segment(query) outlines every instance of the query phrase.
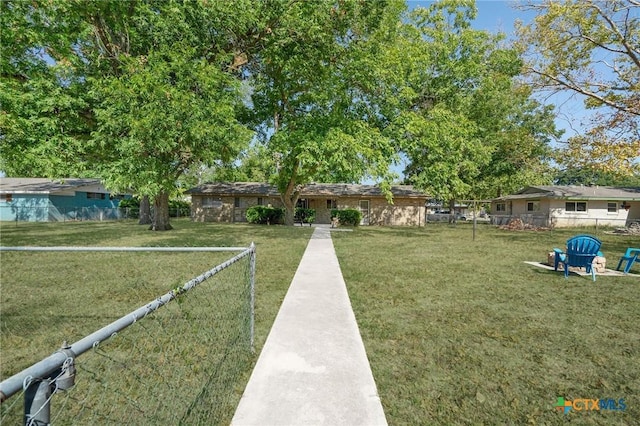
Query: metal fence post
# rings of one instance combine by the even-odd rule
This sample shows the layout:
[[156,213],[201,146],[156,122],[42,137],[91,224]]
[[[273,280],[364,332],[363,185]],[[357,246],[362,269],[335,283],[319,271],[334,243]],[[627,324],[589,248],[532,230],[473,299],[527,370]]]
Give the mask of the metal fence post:
[[51,380],[47,378],[32,381],[28,386],[25,392],[24,413],[24,424],[27,426],[31,426],[50,425],[50,401],[52,392],[51,391]]
[[255,352],[254,342],[255,314],[255,281],[256,259],[256,247],[253,241],[250,246],[250,307],[251,311],[250,324],[250,339],[251,351]]

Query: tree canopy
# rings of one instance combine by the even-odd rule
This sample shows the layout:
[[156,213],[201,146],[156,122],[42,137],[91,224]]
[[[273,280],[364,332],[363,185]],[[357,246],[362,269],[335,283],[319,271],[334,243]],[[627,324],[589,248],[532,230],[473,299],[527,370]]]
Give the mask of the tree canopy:
[[525,3],[523,9],[537,11],[535,19],[528,25],[521,24],[518,30],[520,47],[526,55],[525,71],[536,89],[553,93],[562,92],[581,97],[586,108],[595,112],[590,120],[582,125],[587,129],[568,141],[565,151],[558,160],[566,166],[587,165],[600,168],[609,173],[634,174],[640,170],[640,60],[640,3],[633,0],[614,0],[605,2],[589,0],[545,0]]
[[280,7],[262,9],[264,16],[259,20],[265,27],[260,32],[265,34],[258,53],[250,51],[246,53],[248,60],[245,69],[252,88],[250,118],[253,126],[259,130],[259,141],[266,149],[266,157],[271,159],[276,166],[274,182],[278,187],[287,210],[286,223],[293,223],[293,212],[301,186],[312,181],[335,182],[355,182],[368,175],[389,180],[389,167],[395,152],[390,140],[382,134],[377,109],[378,103],[369,90],[372,86],[369,67],[379,67],[375,56],[393,31],[404,5],[399,1],[379,2],[363,2],[355,0],[334,2],[314,1],[290,2],[283,11],[284,3],[279,3]]
[[77,66],[82,64],[69,60],[76,56],[73,51],[74,34],[80,33],[80,25],[67,5],[62,3],[48,6],[18,1],[3,1],[0,5],[0,43],[2,50],[0,57],[0,103],[2,110],[0,117],[0,168],[9,175],[47,177],[84,176],[87,172],[82,161],[78,161],[78,153],[83,152],[83,144],[89,137],[90,130],[94,122],[83,85],[76,75]]
[[[239,98],[233,88],[238,84],[229,75],[202,59],[195,59],[189,50],[174,45],[167,49],[122,61],[127,70],[123,75],[94,81],[92,95],[98,100],[94,111],[98,123],[92,137],[93,150],[109,156],[102,157],[98,168],[106,181],[120,190],[133,187],[139,195],[148,195],[156,200],[155,210],[163,209],[163,199],[176,192],[176,182],[192,168],[233,160],[249,140],[250,132],[236,120],[236,111]],[[163,226],[154,222],[154,227]]]
[[472,2],[442,1],[413,12],[406,26],[405,38],[407,57],[402,61],[406,84],[404,106],[395,123],[401,130],[403,149],[410,161],[406,171],[407,179],[441,200],[451,200],[462,197],[487,198],[503,191],[512,191],[533,180],[543,179],[546,172],[546,160],[550,153],[548,143],[555,130],[550,110],[543,107],[531,98],[531,91],[516,80],[522,64],[517,52],[503,43],[503,35],[495,35],[471,28],[471,21],[477,13]]
[[133,190],[136,194],[154,199],[155,213],[152,228],[158,230],[169,229],[168,197],[176,193],[180,177],[191,169],[233,159],[249,140],[251,132],[236,119],[242,102],[239,80],[233,71],[235,35],[246,31],[241,2],[207,4],[194,2],[118,1],[88,2],[78,0],[66,2],[2,2],[4,25],[9,34],[2,45],[13,45],[2,61],[3,111],[2,120],[2,168],[9,174],[52,177],[92,175],[101,177],[109,188],[120,191]]
[[[587,97],[586,105],[601,114],[589,131],[571,140],[555,161],[573,166],[591,161],[615,170],[633,170],[638,164],[638,52],[638,21],[635,2],[546,2],[528,5],[541,11],[533,24],[520,27],[520,45],[509,44],[504,35],[473,29],[476,7],[470,0],[443,0],[410,11],[403,0],[372,1],[350,0],[251,0],[186,2],[165,0],[99,1],[7,1],[0,2],[3,52],[0,63],[0,169],[13,176],[69,177],[101,177],[113,190],[130,190],[155,202],[153,229],[169,229],[168,198],[204,176],[220,179],[266,179],[277,185],[287,210],[287,223],[291,223],[300,188],[309,182],[356,182],[374,179],[391,198],[390,184],[398,179],[390,167],[406,158],[406,180],[439,199],[488,198],[532,184],[552,182],[550,141],[557,137],[552,108],[536,101],[533,89],[571,90]],[[531,85],[521,79],[523,66],[533,77]],[[536,54],[523,61],[522,52]]]

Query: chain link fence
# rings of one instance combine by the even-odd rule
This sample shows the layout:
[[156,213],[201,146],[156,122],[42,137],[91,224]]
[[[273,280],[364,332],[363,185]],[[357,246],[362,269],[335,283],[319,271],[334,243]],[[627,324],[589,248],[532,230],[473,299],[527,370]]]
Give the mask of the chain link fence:
[[[228,424],[233,414],[242,386],[240,378],[248,372],[252,358],[254,298],[255,250],[254,245],[237,255],[93,333],[70,345],[65,345],[52,355],[0,383],[0,424],[53,425],[99,424],[127,425],[170,424]],[[208,247],[181,249],[211,251],[216,250]],[[161,251],[181,250],[170,248],[157,248]],[[240,248],[225,248],[220,250],[240,250]],[[111,248],[94,248],[103,251]],[[154,249],[136,248],[140,251]]]
[[508,226],[515,221],[527,227],[536,228],[548,228],[552,229],[560,227],[566,227],[591,229],[596,231],[603,228],[620,228],[620,229],[633,227],[635,223],[640,223],[640,219],[597,218],[587,217],[563,217],[551,216],[547,214],[522,214],[518,215],[490,215],[490,224],[497,226]]
[[[110,220],[133,219],[139,218],[140,210],[134,207],[116,208],[86,207],[45,207],[23,206],[0,206],[0,218],[4,221],[27,222],[57,222],[80,221],[105,221]],[[169,208],[169,213],[170,217],[191,217],[191,210],[189,207]]]

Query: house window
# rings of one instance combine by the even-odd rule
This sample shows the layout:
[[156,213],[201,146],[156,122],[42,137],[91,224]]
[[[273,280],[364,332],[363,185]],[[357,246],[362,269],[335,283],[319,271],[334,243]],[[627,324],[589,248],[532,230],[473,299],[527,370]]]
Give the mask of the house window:
[[539,201],[527,201],[527,211],[530,212],[536,212],[540,210],[540,205]]
[[223,204],[221,200],[214,197],[203,197],[202,202],[202,207],[205,208],[221,208]]
[[11,202],[12,200],[12,194],[0,194],[0,202]]
[[259,206],[263,205],[263,197],[258,197],[257,200],[257,205],[261,205]]
[[496,211],[499,212],[506,212],[506,203],[497,203],[496,206]]
[[566,202],[565,205],[565,210],[568,212],[586,212],[587,210],[587,203],[585,202]]
[[328,199],[326,201],[326,208],[329,209],[336,209],[337,207],[337,202],[336,200]]
[[105,195],[104,193],[88,192],[87,193],[87,199],[105,199]]
[[618,206],[617,202],[608,202],[607,207],[608,214],[609,213],[617,213],[618,211]]
[[307,209],[308,207],[308,200],[306,199],[299,199],[297,203],[296,207],[301,208]]
[[240,206],[240,199],[239,197],[235,197],[234,200],[234,206],[235,208],[239,208]]

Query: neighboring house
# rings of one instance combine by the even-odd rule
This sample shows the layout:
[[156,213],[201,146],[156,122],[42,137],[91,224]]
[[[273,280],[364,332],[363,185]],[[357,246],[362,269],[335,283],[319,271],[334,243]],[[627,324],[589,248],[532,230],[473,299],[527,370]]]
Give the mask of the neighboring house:
[[[315,223],[327,224],[331,223],[331,209],[358,209],[363,214],[362,225],[424,225],[426,195],[415,190],[410,186],[402,185],[392,186],[393,204],[388,203],[379,187],[372,185],[340,184],[308,184],[302,190],[297,206],[316,210]],[[239,182],[237,183],[207,183],[186,191],[192,196],[192,217],[194,221],[215,222],[246,222],[246,211],[249,207],[257,205],[270,205],[274,207],[283,207],[280,195],[275,186],[263,183]]]
[[86,220],[98,220],[115,219],[119,217],[118,206],[120,199],[131,197],[127,195],[114,195],[104,188],[99,179],[75,179],[13,178],[1,177],[0,182],[0,221],[45,221]]
[[522,218],[523,222],[539,226],[558,227],[589,226],[593,225],[616,226],[623,227],[632,222],[640,221],[640,188],[626,188],[599,186],[530,186],[515,194],[493,199],[491,205],[491,218],[493,224],[503,224],[514,217]]

